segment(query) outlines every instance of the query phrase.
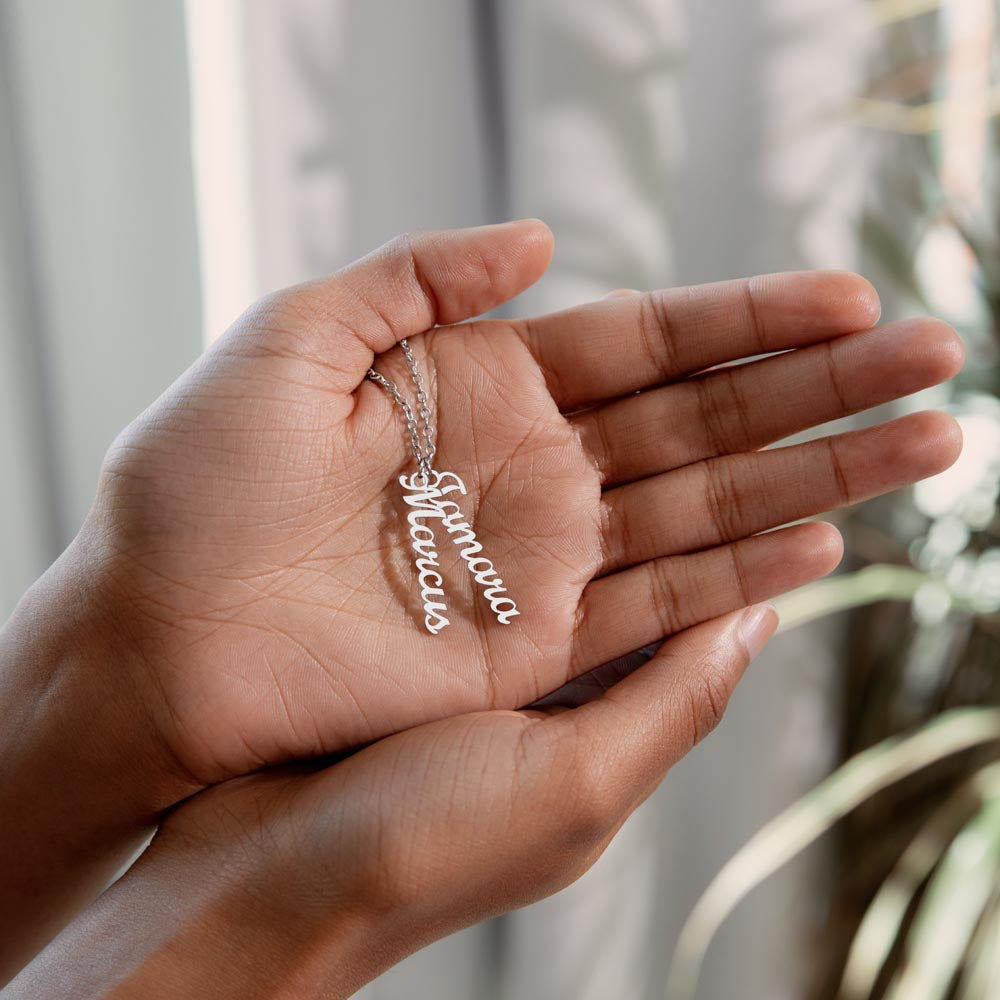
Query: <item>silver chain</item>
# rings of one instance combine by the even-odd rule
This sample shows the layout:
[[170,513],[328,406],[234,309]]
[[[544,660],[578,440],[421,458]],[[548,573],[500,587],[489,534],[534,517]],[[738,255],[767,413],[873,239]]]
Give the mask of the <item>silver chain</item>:
[[435,428],[432,422],[429,402],[423,378],[411,348],[406,339],[401,339],[399,343],[407,362],[416,391],[418,421],[410,404],[403,396],[395,382],[370,367],[367,374],[369,378],[383,387],[392,397],[402,410],[410,437],[411,450],[419,471],[424,477],[429,479],[436,450],[435,439]]

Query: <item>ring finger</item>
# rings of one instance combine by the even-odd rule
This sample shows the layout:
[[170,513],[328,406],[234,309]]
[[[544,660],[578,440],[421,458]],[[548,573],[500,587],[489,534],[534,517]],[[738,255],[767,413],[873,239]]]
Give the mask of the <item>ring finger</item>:
[[580,624],[573,643],[568,681],[600,665],[707,619],[762,601],[804,584],[835,569],[842,553],[842,542],[835,527],[822,523],[805,523],[692,554],[658,558],[620,573],[592,581],[584,590],[579,618]]
[[950,378],[962,367],[963,351],[960,339],[948,325],[931,319],[916,319],[872,329],[746,364],[726,367],[579,413],[571,418],[606,487],[637,480],[708,458],[757,449],[808,428],[899,398]]
[[953,418],[939,412],[923,412],[877,426],[787,447],[707,460],[604,492],[603,562],[597,576],[663,556],[694,551],[730,542],[793,521],[868,499],[944,470],[957,458],[962,436]]

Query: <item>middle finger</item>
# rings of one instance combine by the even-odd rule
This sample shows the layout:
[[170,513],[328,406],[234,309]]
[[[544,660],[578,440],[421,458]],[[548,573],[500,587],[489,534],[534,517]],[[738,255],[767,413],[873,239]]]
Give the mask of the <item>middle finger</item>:
[[911,415],[874,427],[786,447],[707,460],[605,492],[604,501],[603,563],[596,576],[653,559],[723,544],[799,519],[865,500],[942,471],[954,461],[961,447],[961,433],[951,416],[932,411]]
[[961,369],[964,349],[958,336],[948,325],[933,319],[915,319],[892,324],[749,363],[724,368],[579,413],[571,418],[606,487],[633,481],[708,458],[758,449],[802,430],[896,399],[949,379]]

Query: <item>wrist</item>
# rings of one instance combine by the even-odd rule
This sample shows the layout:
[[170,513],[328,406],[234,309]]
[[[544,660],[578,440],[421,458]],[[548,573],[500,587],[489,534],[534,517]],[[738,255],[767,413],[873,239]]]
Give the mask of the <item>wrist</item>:
[[322,891],[303,896],[300,890],[308,871],[297,872],[291,887],[284,849],[261,850],[252,843],[203,840],[190,832],[186,836],[160,835],[125,877],[106,892],[10,985],[11,1000],[62,998],[68,989],[79,1000],[249,1000],[335,1000],[349,997],[400,957],[393,949],[377,919],[351,901]]
[[204,787],[174,757],[157,724],[156,705],[141,658],[142,648],[130,631],[129,616],[111,581],[110,561],[83,531],[22,599],[0,634],[0,703],[13,709],[21,721],[22,733],[36,743],[48,737],[81,759],[75,770],[80,781],[117,798],[122,816],[149,818]]
[[84,539],[79,538],[26,594],[0,633],[0,712],[13,723],[0,731],[0,813],[0,852],[18,862],[0,869],[0,980],[4,981],[100,891],[154,827],[159,811],[195,790],[159,743],[108,603],[102,597],[99,568]]
[[[119,924],[122,905],[155,928],[166,910],[179,921],[160,960],[151,958],[136,991],[120,998],[154,996],[160,998],[239,997],[243,1000],[328,1000],[351,996],[367,982],[442,934],[435,921],[419,918],[397,893],[387,893],[371,876],[371,855],[378,852],[368,833],[312,807],[304,791],[309,781],[300,767],[282,768],[214,786],[168,814],[152,844],[116,891],[125,888],[135,903],[102,897],[109,926]],[[178,978],[176,992],[151,993],[144,986],[165,980],[168,973]],[[124,955],[131,954],[147,935],[140,927],[135,942],[121,941]]]

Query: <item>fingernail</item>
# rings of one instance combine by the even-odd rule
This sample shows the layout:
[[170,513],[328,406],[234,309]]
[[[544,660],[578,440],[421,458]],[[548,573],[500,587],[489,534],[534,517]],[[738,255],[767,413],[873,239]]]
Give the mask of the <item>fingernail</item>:
[[777,612],[773,605],[767,602],[749,607],[740,622],[741,634],[751,660],[757,656],[772,637],[777,627],[779,619]]
[[501,222],[492,224],[493,228],[514,227],[518,227],[530,224],[544,227],[547,229],[551,228],[544,221],[536,217],[526,217],[519,219],[508,220]]
[[619,288],[608,293],[602,298],[606,299],[621,298],[641,294],[637,289]]

